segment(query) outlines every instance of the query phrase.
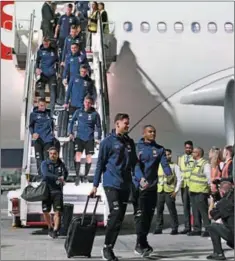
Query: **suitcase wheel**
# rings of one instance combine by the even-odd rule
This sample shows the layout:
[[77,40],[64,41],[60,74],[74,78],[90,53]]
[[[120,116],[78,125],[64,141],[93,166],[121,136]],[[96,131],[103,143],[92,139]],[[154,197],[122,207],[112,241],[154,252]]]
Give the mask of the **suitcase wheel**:
[[86,258],[91,258],[91,254],[86,256],[88,257]]
[[68,258],[72,257],[68,254],[67,257]]

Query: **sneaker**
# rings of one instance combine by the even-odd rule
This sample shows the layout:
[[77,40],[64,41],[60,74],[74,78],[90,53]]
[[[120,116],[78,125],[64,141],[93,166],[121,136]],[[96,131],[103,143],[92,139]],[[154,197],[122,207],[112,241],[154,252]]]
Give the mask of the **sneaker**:
[[146,257],[150,255],[153,251],[153,248],[147,244],[146,247],[144,247],[139,244],[137,244],[135,248],[134,253],[142,257]]
[[226,258],[223,253],[220,254],[214,253],[208,256],[207,257],[208,260],[226,260]]
[[52,235],[54,239],[58,238],[58,231],[54,230],[52,231]]
[[118,261],[118,259],[115,255],[113,251],[112,247],[107,247],[109,246],[105,247],[104,247],[101,252],[102,256],[103,261],[104,260],[111,261]]
[[53,238],[54,238],[53,235],[54,235],[53,230],[53,228],[49,228],[48,231],[48,237]]

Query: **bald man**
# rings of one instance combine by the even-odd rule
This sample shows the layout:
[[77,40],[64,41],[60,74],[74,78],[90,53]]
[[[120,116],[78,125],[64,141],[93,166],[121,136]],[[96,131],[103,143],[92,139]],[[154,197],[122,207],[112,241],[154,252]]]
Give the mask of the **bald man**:
[[[186,235],[191,236],[196,236],[209,237],[209,232],[208,234],[207,227],[211,224],[208,215],[208,197],[209,197],[211,178],[210,180],[211,169],[210,165],[204,158],[204,150],[199,147],[195,147],[192,154],[195,162],[189,178],[189,185],[190,199],[192,206],[193,217],[194,219],[193,230]],[[202,219],[205,229],[202,233]]]
[[137,240],[135,249],[135,253],[143,257],[148,256],[153,251],[152,247],[148,245],[147,239],[147,235],[148,235],[155,209],[157,200],[158,170],[160,163],[164,172],[167,182],[170,182],[172,176],[172,172],[167,160],[165,151],[164,147],[163,147],[155,142],[156,134],[156,129],[151,125],[146,125],[143,130],[143,137],[139,141],[137,145],[138,157],[139,162],[136,166],[133,181],[136,187],[137,193],[138,194],[137,205],[135,212],[136,232],[137,236]]

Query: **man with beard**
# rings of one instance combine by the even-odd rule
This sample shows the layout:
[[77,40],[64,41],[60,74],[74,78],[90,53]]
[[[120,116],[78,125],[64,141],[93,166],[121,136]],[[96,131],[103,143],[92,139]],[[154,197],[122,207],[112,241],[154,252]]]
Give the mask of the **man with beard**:
[[184,217],[185,229],[179,233],[183,234],[186,234],[190,232],[191,232],[191,222],[190,205],[189,184],[189,180],[191,172],[194,166],[194,161],[192,156],[193,146],[193,142],[189,140],[184,143],[185,154],[180,157],[179,156],[178,165],[182,174],[182,181],[181,194],[184,210]]
[[[44,218],[48,226],[48,235],[52,238],[58,238],[58,232],[60,224],[60,216],[63,210],[63,186],[68,176],[68,172],[63,162],[59,159],[58,150],[54,147],[49,148],[49,159],[42,162],[41,166],[41,170],[43,178],[47,185],[49,190],[49,198],[42,202],[42,207]],[[54,228],[53,228],[51,220],[50,212],[53,205],[54,213]]]

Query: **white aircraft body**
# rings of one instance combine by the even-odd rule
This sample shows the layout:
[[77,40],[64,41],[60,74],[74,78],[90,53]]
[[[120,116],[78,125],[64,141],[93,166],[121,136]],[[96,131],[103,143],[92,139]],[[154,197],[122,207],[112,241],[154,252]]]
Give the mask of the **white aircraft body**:
[[[113,22],[110,28],[114,27],[114,31],[117,42],[117,62],[112,64],[108,76],[109,99],[111,116],[111,121],[117,112],[128,112],[131,117],[131,127],[135,126],[130,134],[136,141],[141,135],[141,129],[146,124],[153,124],[157,129],[157,141],[167,147],[172,148],[175,154],[179,154],[182,150],[183,142],[188,139],[193,140],[196,145],[200,145],[206,149],[213,145],[222,146],[226,145],[224,126],[224,108],[220,106],[214,106],[205,102],[205,106],[195,106],[195,101],[186,100],[186,96],[194,94],[195,90],[208,90],[204,96],[207,99],[213,99],[213,95],[219,91],[223,103],[226,86],[234,73],[234,11],[232,2],[150,2],[144,3],[138,2],[107,2],[106,6],[109,16],[109,20]],[[20,139],[20,111],[23,94],[23,86],[24,76],[14,66],[12,60],[1,60],[2,90],[2,105],[1,109],[2,121],[2,148],[18,148],[22,146]],[[29,19],[32,9],[36,10],[35,29],[38,30],[40,26],[42,2],[15,2],[15,18],[13,4],[6,5],[3,9],[5,13],[13,15],[17,22],[22,24],[22,19]],[[11,31],[1,28],[1,40],[4,45],[13,47],[14,39],[14,25]]]

